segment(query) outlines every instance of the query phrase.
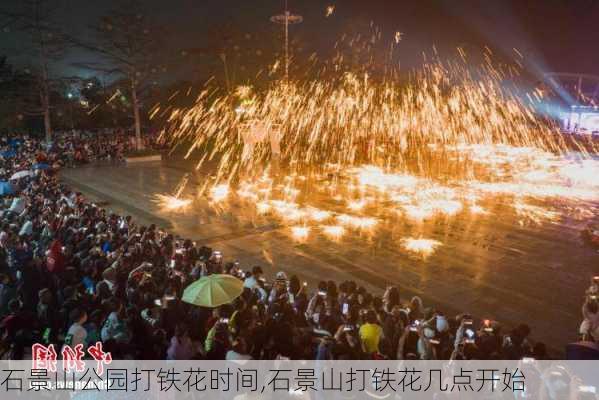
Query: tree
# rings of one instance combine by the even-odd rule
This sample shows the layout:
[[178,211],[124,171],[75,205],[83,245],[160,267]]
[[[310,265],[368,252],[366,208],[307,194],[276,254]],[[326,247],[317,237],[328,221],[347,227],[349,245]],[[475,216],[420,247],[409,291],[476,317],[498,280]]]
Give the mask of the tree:
[[157,55],[165,53],[161,47],[163,32],[159,27],[153,25],[142,11],[143,7],[138,0],[121,0],[115,9],[105,16],[101,17],[100,23],[92,28],[96,40],[91,43],[76,41],[79,46],[101,55],[104,59],[104,63],[80,63],[79,65],[107,75],[115,74],[118,79],[127,80],[133,115],[137,148],[141,146],[141,96],[152,77],[166,68],[155,60]]
[[17,6],[11,9],[0,10],[0,25],[17,33],[21,51],[28,53],[33,61],[32,70],[36,83],[36,88],[38,100],[32,104],[32,108],[25,112],[29,115],[38,115],[43,116],[46,140],[50,140],[52,135],[51,96],[53,87],[62,80],[52,76],[52,65],[63,58],[68,48],[68,40],[54,19],[54,13],[58,8],[53,0],[20,0]]

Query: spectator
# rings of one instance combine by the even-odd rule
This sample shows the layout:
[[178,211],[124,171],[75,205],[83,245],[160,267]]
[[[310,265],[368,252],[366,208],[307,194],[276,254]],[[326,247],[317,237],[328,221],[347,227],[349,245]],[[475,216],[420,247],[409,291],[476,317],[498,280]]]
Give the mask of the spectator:
[[175,334],[171,339],[170,345],[167,351],[167,360],[191,360],[195,354],[194,355],[193,345],[188,333],[187,327],[182,325],[178,325],[175,330]]
[[359,329],[359,334],[362,346],[362,351],[366,354],[371,356],[379,352],[379,344],[383,335],[383,329],[377,322],[377,318],[375,312],[372,310],[368,310],[364,318],[365,322]]
[[87,331],[83,326],[87,320],[87,316],[86,312],[78,308],[76,308],[70,312],[69,318],[72,322],[72,324],[69,328],[63,344],[70,346],[74,348],[79,345],[85,346],[87,342]]
[[580,334],[583,340],[594,341],[599,339],[599,303],[596,299],[588,297],[583,305],[582,309],[583,321],[580,327]]
[[231,349],[226,354],[225,359],[230,361],[237,360],[251,360],[252,358],[247,350],[247,343],[245,337],[238,337],[233,343]]

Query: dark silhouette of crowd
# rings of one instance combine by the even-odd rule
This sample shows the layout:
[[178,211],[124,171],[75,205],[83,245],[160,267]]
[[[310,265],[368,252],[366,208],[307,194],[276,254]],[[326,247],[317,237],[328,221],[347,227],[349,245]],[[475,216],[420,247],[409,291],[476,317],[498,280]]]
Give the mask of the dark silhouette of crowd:
[[[18,359],[30,357],[32,343],[53,344],[57,350],[66,345],[90,345],[100,341],[115,359],[437,359],[520,359],[524,357],[547,358],[545,346],[529,339],[530,329],[524,324],[508,330],[496,321],[479,321],[467,314],[450,317],[439,308],[425,307],[420,297],[404,298],[400,286],[389,286],[382,296],[371,293],[356,282],[322,281],[313,289],[296,276],[288,276],[282,270],[269,280],[261,268],[225,261],[217,251],[177,237],[155,226],[140,226],[129,216],[121,216],[88,201],[80,194],[61,184],[57,176],[57,169],[92,161],[121,159],[131,142],[125,133],[109,135],[59,135],[50,146],[36,139],[19,136],[1,139],[0,151],[7,156],[0,161],[0,180],[9,182],[14,192],[0,197],[0,353],[3,358]],[[244,293],[231,303],[212,309],[194,306],[180,301],[184,288],[201,277],[213,273],[231,274],[243,280]],[[10,181],[11,176],[20,171],[33,171],[20,178]]]

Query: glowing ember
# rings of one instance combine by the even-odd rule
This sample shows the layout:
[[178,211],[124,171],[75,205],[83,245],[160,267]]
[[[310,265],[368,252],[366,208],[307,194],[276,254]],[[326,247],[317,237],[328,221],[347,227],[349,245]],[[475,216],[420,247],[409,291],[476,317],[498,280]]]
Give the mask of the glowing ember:
[[210,191],[210,197],[212,201],[217,203],[222,201],[226,199],[228,197],[229,193],[229,186],[225,184],[219,184],[221,185],[214,186]]
[[184,199],[169,195],[155,194],[155,201],[158,205],[163,211],[174,212],[182,212],[186,210],[193,201],[190,199]]
[[186,199],[181,197],[184,190],[187,184],[188,180],[188,175],[185,175],[179,184],[175,189],[174,195],[156,194],[153,201],[158,204],[161,210],[168,212],[184,212],[188,208],[192,201],[191,199]]
[[341,239],[345,233],[345,229],[341,226],[337,225],[323,225],[321,227],[323,234],[329,238],[329,239],[337,241]]
[[353,228],[358,229],[370,229],[374,227],[378,222],[375,218],[363,217],[359,217],[343,214],[337,216],[337,219],[340,224]]
[[306,210],[309,219],[316,222],[321,222],[325,220],[330,218],[332,214],[328,211],[319,209],[314,207],[308,207]]
[[560,219],[560,214],[556,212],[546,209],[542,207],[527,204],[521,201],[517,201],[513,204],[517,215],[521,218],[519,221],[519,225],[524,225],[528,222],[533,223],[538,225],[545,221],[556,221]]
[[308,237],[310,232],[310,227],[304,226],[293,226],[289,229],[291,229],[292,238],[297,241],[301,242],[306,241]]
[[470,212],[474,214],[483,215],[488,214],[488,211],[487,211],[482,207],[478,205],[471,205],[469,208]]
[[328,17],[332,15],[335,9],[335,7],[334,5],[330,5],[326,7],[325,16],[326,17]]
[[401,242],[404,249],[408,251],[419,255],[425,258],[433,254],[436,250],[436,249],[442,245],[442,243],[436,240],[431,239],[413,238],[404,238]]
[[434,210],[429,206],[421,206],[407,205],[402,207],[404,212],[407,217],[413,220],[421,221],[428,218],[432,217],[434,214]]
[[265,214],[269,212],[270,212],[271,208],[272,208],[270,204],[266,202],[259,202],[257,203],[256,204],[257,212],[260,214]]
[[348,202],[348,204],[347,206],[350,210],[355,211],[359,211],[363,209],[366,205],[367,203],[366,201],[362,199],[363,200],[355,200]]

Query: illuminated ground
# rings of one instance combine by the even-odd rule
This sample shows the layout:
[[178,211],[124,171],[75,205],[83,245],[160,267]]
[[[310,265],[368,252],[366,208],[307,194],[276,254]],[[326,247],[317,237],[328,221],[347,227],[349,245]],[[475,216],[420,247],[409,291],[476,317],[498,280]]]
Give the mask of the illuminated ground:
[[[173,193],[183,176],[190,170],[187,165],[170,163],[121,167],[105,166],[63,171],[62,175],[66,181],[94,199],[106,201],[114,211],[132,215],[144,223],[155,223],[171,229],[181,235],[222,250],[226,254],[240,259],[248,268],[257,263],[294,273],[311,282],[323,279],[355,279],[372,289],[382,289],[389,284],[400,284],[404,298],[414,294],[422,295],[427,304],[435,304],[450,313],[462,311],[512,324],[525,321],[533,327],[534,336],[556,348],[576,338],[582,296],[591,275],[599,272],[599,254],[582,244],[579,231],[588,221],[565,217],[533,223],[517,215],[510,201],[503,201],[501,197],[480,204],[491,214],[473,217],[467,210],[449,218],[441,217],[428,221],[424,226],[407,220],[391,221],[371,237],[357,233],[347,234],[338,243],[314,231],[303,244],[291,240],[289,228],[268,216],[249,221],[247,205],[235,205],[220,216],[204,201],[195,201],[185,215],[161,211],[152,197],[155,193]],[[400,244],[401,238],[422,236],[444,244],[426,259],[405,251]],[[203,175],[194,175],[190,179],[185,192],[191,193],[204,183]],[[314,202],[335,208],[324,196],[316,196]],[[584,207],[593,209],[597,204],[586,202]]]

